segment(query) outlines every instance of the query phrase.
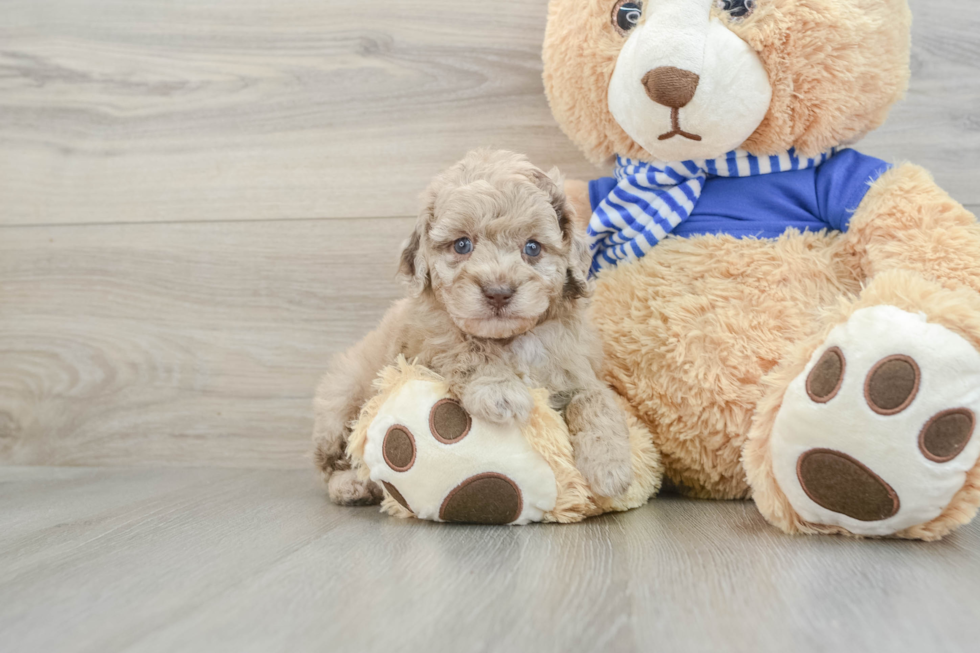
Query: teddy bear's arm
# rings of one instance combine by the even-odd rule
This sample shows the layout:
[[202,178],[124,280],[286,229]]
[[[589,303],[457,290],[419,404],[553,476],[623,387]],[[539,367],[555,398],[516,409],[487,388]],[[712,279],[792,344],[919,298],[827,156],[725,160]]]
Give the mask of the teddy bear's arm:
[[980,292],[980,228],[975,217],[937,185],[927,171],[916,165],[904,164],[885,173],[872,186],[852,218],[846,240],[851,253],[860,267],[860,276],[869,280],[884,271],[896,269],[915,271],[928,278],[934,278],[948,287],[966,286]]

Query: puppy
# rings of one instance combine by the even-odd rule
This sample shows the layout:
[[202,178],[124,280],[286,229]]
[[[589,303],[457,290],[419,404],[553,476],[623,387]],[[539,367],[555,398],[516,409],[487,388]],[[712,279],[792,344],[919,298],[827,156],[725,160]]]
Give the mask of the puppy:
[[590,261],[584,233],[576,227],[556,169],[548,176],[522,156],[504,151],[475,151],[434,180],[423,196],[423,210],[401,255],[400,274],[410,287],[410,296],[393,305],[377,329],[335,360],[316,392],[314,443],[317,463],[326,476],[331,500],[344,506],[380,503],[382,491],[374,482],[358,480],[345,453],[350,427],[373,392],[372,384],[380,371],[403,355],[443,376],[466,410],[476,417],[495,423],[524,423],[534,407],[529,387],[549,389],[552,408],[563,413],[570,431],[576,464],[596,493],[612,497],[625,491],[632,480],[627,419],[611,391],[598,377],[601,365],[601,345],[586,316]]

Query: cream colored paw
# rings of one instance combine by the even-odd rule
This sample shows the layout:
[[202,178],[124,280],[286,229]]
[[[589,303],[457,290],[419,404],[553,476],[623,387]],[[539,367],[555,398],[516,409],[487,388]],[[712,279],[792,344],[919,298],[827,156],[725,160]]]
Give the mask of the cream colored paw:
[[499,425],[469,414],[459,403],[448,396],[443,383],[417,380],[407,383],[386,400],[369,426],[363,456],[373,481],[382,485],[391,497],[421,519],[496,524],[523,524],[540,521],[556,507],[557,487],[555,474],[544,458],[531,447],[516,424]]
[[974,433],[980,406],[980,354],[965,339],[940,325],[927,322],[925,315],[910,313],[891,306],[877,306],[856,311],[848,321],[834,329],[823,346],[815,352],[804,372],[790,384],[775,422],[771,440],[773,472],[780,487],[798,514],[809,523],[838,526],[860,536],[886,536],[937,518],[949,504],[980,457],[980,437]]

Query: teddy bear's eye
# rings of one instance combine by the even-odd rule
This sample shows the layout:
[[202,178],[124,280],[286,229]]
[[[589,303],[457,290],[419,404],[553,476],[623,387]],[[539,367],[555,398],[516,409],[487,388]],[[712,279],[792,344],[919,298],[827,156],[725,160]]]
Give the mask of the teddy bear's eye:
[[631,30],[638,24],[642,14],[642,2],[634,2],[619,0],[614,7],[612,19],[613,24],[620,33],[624,35]]
[[717,4],[719,8],[727,12],[732,18],[743,18],[749,15],[755,8],[756,4],[756,0],[718,0]]

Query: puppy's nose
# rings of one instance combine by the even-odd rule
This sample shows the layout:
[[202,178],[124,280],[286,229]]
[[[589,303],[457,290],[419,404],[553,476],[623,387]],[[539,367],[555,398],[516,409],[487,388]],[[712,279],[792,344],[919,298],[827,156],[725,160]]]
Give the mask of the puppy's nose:
[[670,66],[664,66],[650,71],[644,75],[642,82],[649,97],[657,103],[673,109],[679,109],[690,103],[696,92],[699,82],[699,75],[682,69]]
[[483,293],[489,304],[490,304],[498,310],[504,308],[514,294],[514,288],[502,286],[500,287],[487,287],[483,288]]

